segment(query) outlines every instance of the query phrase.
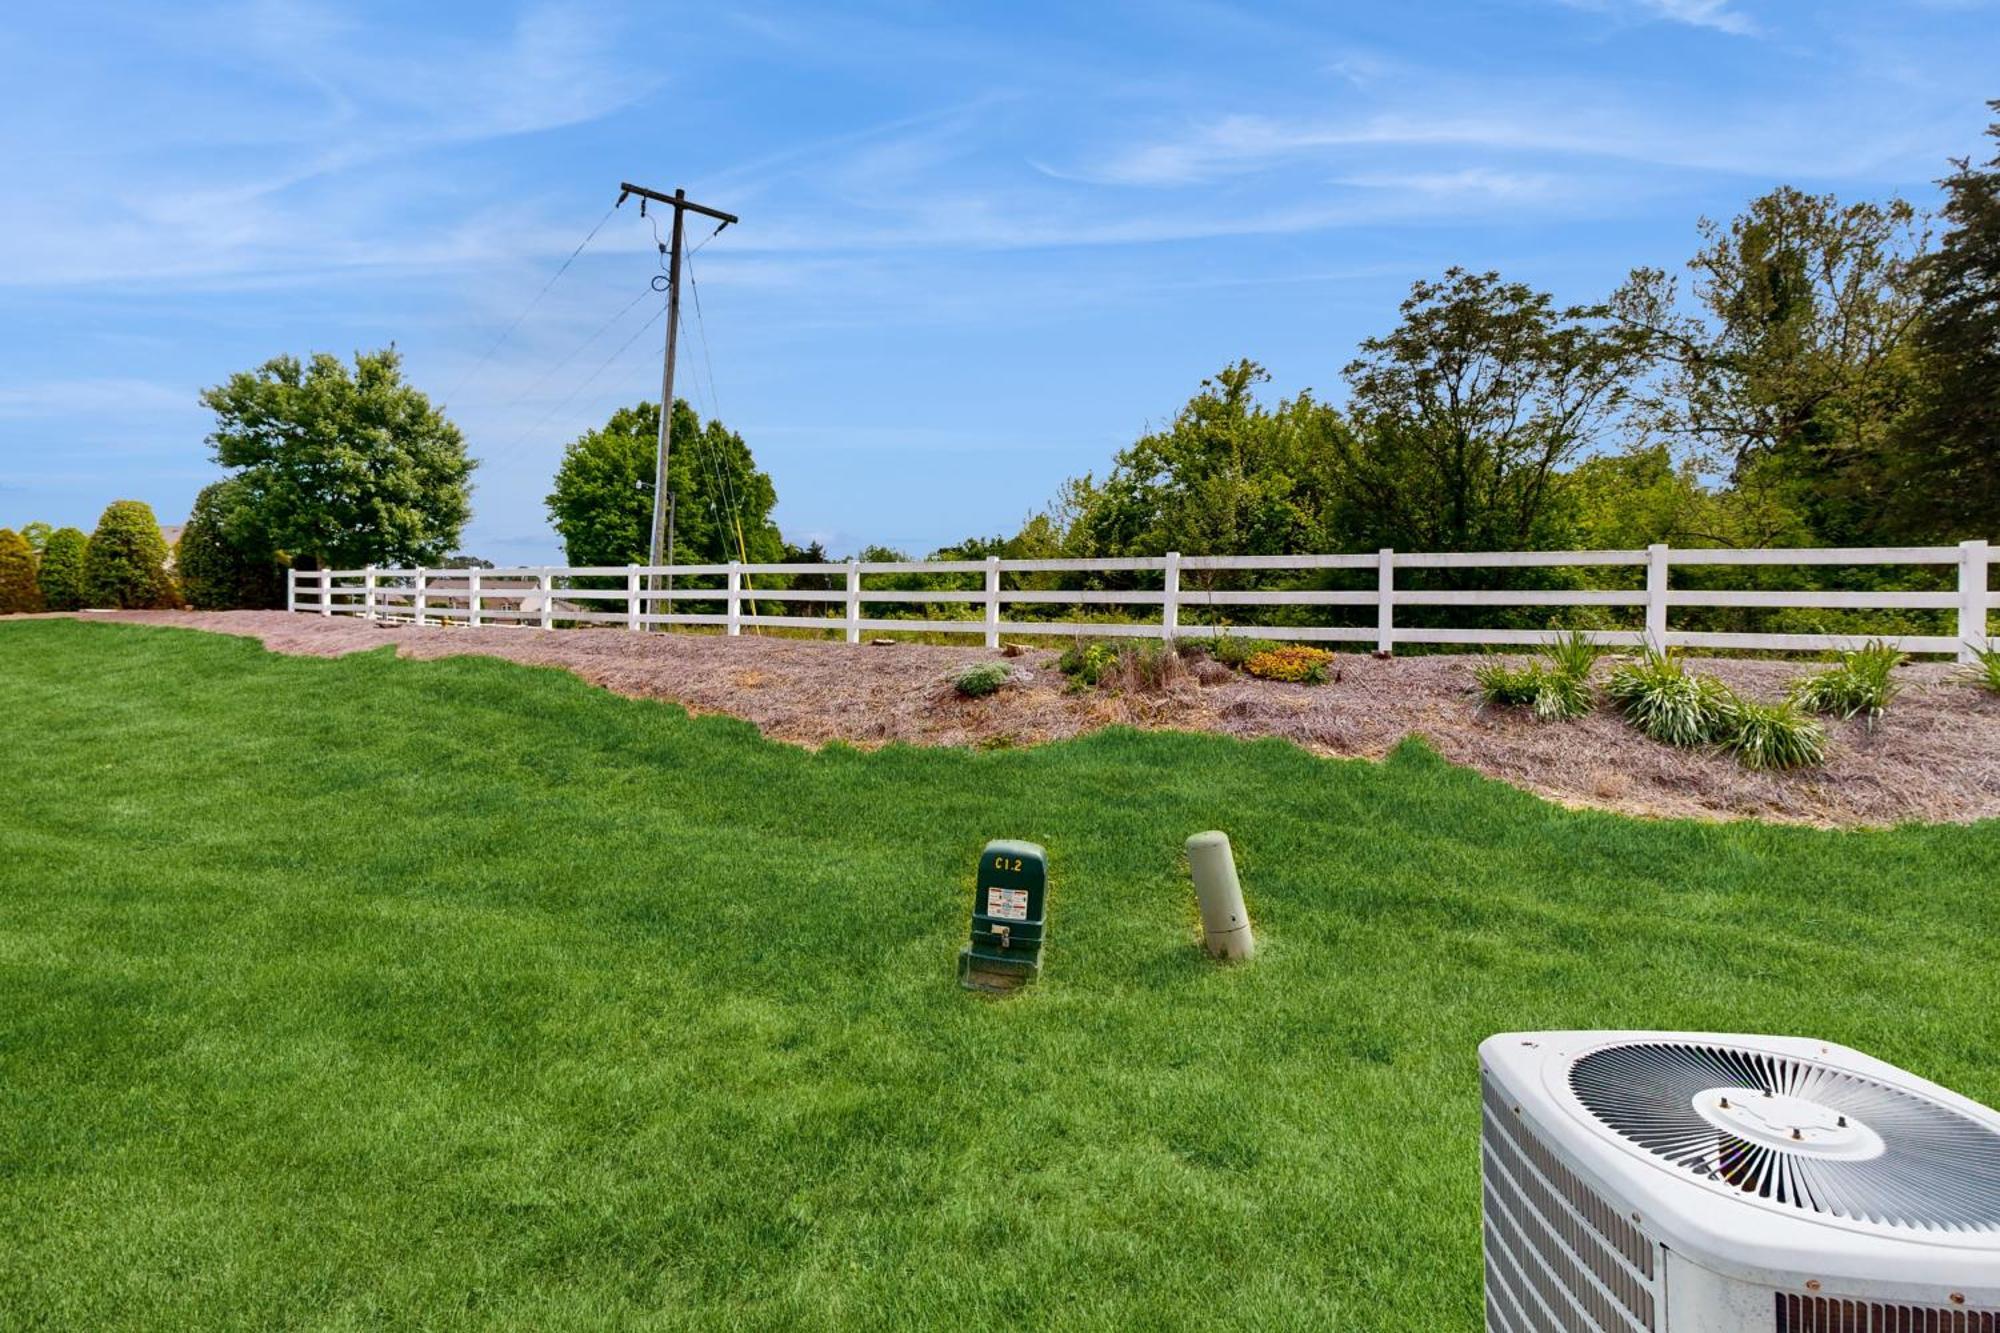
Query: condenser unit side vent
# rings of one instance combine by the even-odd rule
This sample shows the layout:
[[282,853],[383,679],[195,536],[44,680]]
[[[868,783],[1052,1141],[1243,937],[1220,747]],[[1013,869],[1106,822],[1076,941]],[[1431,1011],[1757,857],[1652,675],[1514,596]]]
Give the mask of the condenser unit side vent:
[[1483,1092],[1488,1123],[1483,1156],[1489,1322],[1493,1328],[1532,1333],[1555,1326],[1571,1333],[1648,1333],[1655,1329],[1654,1248],[1650,1240],[1563,1165],[1498,1096],[1489,1081]]
[[2000,1312],[1983,1312],[1952,1308],[1897,1305],[1780,1293],[1776,1295],[1775,1333],[2000,1333]]
[[1566,1202],[1648,1282],[1655,1276],[1655,1244],[1639,1227],[1582,1182],[1568,1166],[1537,1137],[1526,1130],[1515,1112],[1489,1080],[1483,1080],[1484,1107],[1503,1135],[1561,1195]]

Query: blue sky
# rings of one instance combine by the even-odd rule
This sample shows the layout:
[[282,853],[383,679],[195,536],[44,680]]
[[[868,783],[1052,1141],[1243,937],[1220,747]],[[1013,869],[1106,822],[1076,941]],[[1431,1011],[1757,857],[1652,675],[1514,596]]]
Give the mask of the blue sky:
[[652,233],[629,202],[489,359],[481,359],[613,200],[621,178],[689,192],[744,219],[694,257],[704,317],[683,342],[681,394],[741,430],[776,483],[785,533],[844,553],[874,540],[921,551],[968,535],[1009,531],[1069,474],[1104,469],[1116,448],[1172,413],[1219,365],[1248,354],[1273,370],[1273,392],[1340,395],[1339,372],[1361,338],[1388,328],[1408,282],[1455,264],[1495,268],[1576,301],[1602,296],[1635,264],[1684,264],[1701,214],[1723,217],[1774,183],[1930,204],[1948,156],[1977,152],[2000,77],[2000,8],[1971,0],[1784,5],[1770,0],[1493,0],[1415,5],[1243,5],[1155,0],[1129,5],[68,4],[25,7],[0,28],[0,134],[8,182],[0,215],[0,523],[91,523],[109,499],[141,497],[171,523],[212,477],[198,390],[276,354],[400,345],[413,381],[444,402],[482,462],[466,549],[503,563],[559,560],[541,503],[563,443],[619,405],[658,393],[658,323],[626,346],[651,313]]

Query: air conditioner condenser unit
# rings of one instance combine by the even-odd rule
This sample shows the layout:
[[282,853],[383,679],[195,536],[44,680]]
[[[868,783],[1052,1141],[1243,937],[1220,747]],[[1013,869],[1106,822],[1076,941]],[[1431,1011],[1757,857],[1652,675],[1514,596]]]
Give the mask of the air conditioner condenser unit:
[[2000,1333],[2000,1114],[1948,1090],[1844,1046],[1800,1038],[1686,1033],[1597,1031],[1501,1034],[1480,1045],[1486,1326],[1490,1333]]

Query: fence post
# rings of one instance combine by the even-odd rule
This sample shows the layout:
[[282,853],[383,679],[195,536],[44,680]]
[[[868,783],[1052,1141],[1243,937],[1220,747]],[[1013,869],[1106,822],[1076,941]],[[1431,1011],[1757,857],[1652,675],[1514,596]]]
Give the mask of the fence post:
[[1958,661],[1965,662],[1975,661],[1975,650],[1988,647],[1987,623],[1989,568],[1989,548],[1986,540],[1967,540],[1960,543],[1958,627]]
[[1654,543],[1647,547],[1645,640],[1648,648],[1655,653],[1665,653],[1668,645],[1668,615],[1669,547],[1664,543]]
[[639,567],[635,564],[627,565],[627,627],[629,631],[637,632],[641,629],[640,616],[640,580]]
[[376,619],[377,602],[376,595],[377,581],[376,566],[371,563],[364,568],[364,618],[371,621]]
[[475,567],[468,570],[468,622],[470,626],[478,626],[482,624],[481,609],[481,574],[479,569]]
[[1394,634],[1393,628],[1394,552],[1392,548],[1380,548],[1378,560],[1378,639],[1376,653],[1381,656],[1389,656],[1393,654]]
[[330,571],[323,565],[318,572],[318,586],[321,608],[320,615],[330,617],[332,613],[332,605],[330,599],[331,588]]
[[418,626],[426,624],[427,600],[427,570],[419,566],[413,573],[413,619]]
[[545,566],[540,573],[539,585],[542,596],[540,628],[547,629],[554,629],[553,602],[553,571]]
[[741,570],[739,561],[731,561],[728,566],[727,581],[727,616],[726,635],[731,636],[739,636],[741,627]]
[[860,604],[861,578],[857,560],[850,559],[846,571],[845,637],[848,644],[858,644],[860,640]]
[[297,586],[299,571],[288,566],[286,571],[287,593],[287,613],[297,613]]
[[1178,601],[1180,586],[1180,552],[1170,551],[1166,554],[1163,584],[1162,637],[1165,642],[1172,643],[1178,636]]
[[985,623],[985,645],[989,650],[999,647],[1000,591],[1000,556],[989,556],[986,562],[984,619]]

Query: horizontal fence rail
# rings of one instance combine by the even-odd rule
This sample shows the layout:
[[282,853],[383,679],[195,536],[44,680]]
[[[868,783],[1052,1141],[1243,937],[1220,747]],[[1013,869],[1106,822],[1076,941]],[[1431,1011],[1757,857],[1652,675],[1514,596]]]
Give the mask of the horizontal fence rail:
[[[899,631],[981,636],[990,648],[1005,634],[1115,636],[1163,639],[1244,636],[1281,640],[1369,644],[1384,654],[1401,644],[1492,646],[1543,644],[1561,630],[1398,624],[1397,608],[1642,608],[1643,628],[1590,630],[1596,640],[1610,646],[1814,652],[1853,647],[1876,637],[1916,653],[1956,653],[1963,661],[1988,644],[1987,616],[2000,597],[1989,589],[1989,543],[1969,540],[1953,547],[1722,549],[1651,546],[1643,550],[1332,554],[1015,560],[865,561],[808,564],[730,563],[660,566],[295,570],[288,576],[288,611],[427,624],[656,627],[703,626],[737,636],[744,626],[840,632],[852,644],[865,632]],[[1676,608],[1799,609],[1956,612],[1956,634],[1754,633],[1672,628],[1669,617]],[[1674,587],[1674,568],[1940,566],[1954,569],[1956,588],[1925,590],[1821,589],[1790,591]],[[1397,571],[1597,569],[1639,570],[1642,589],[1449,589],[1398,587]],[[1287,607],[1375,608],[1373,625],[1247,625],[1183,620],[1183,611]],[[1308,573],[1345,570],[1374,585],[1343,589],[1224,589],[1185,585],[1233,572]],[[1008,575],[1157,575],[1158,589],[1007,587]],[[1102,622],[1006,619],[1008,605],[1094,606],[1127,612],[1128,618]],[[983,589],[867,587],[866,579],[896,575],[983,575]],[[980,619],[912,619],[868,614],[867,607],[910,605],[978,607]],[[840,587],[794,588],[756,586],[772,576],[814,576]]]

